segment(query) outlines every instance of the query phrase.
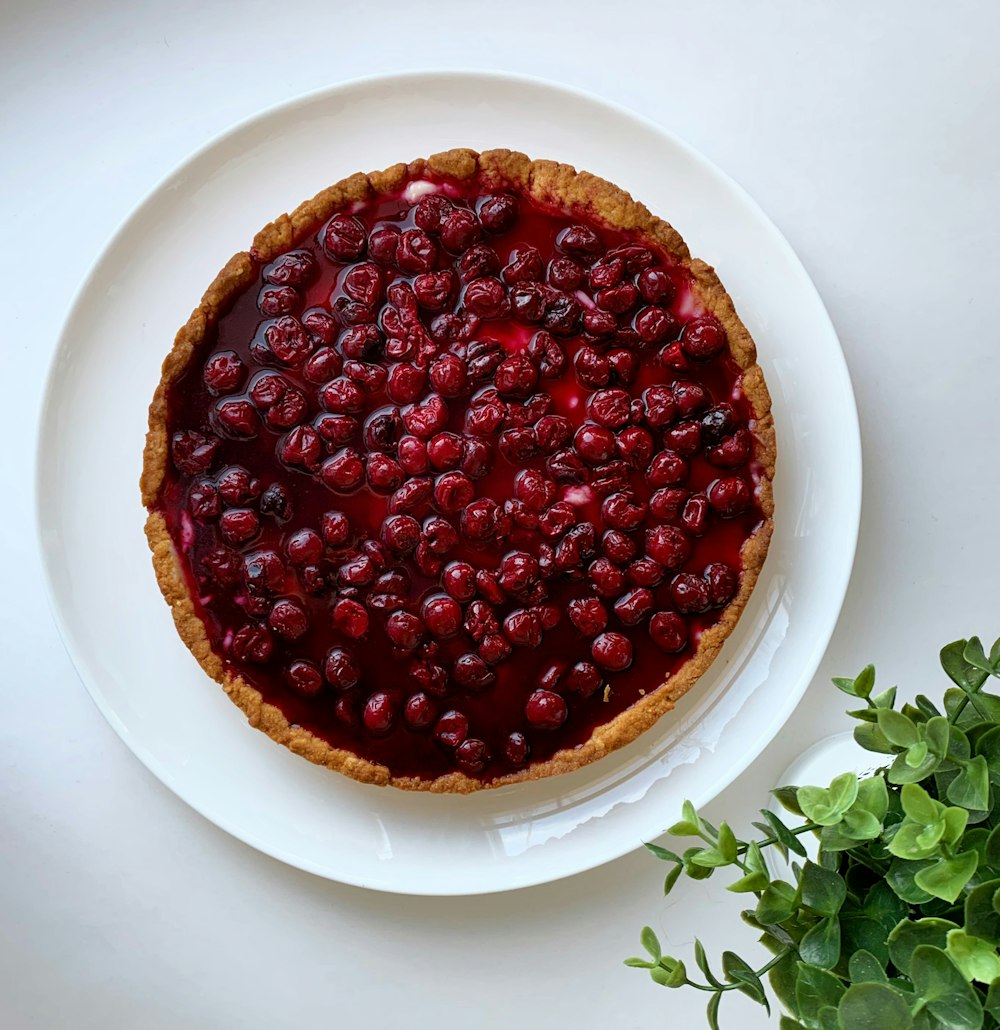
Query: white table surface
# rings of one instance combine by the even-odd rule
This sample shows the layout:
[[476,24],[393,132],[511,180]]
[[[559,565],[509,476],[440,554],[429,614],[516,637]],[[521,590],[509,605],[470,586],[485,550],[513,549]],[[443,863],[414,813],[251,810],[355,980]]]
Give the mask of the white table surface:
[[[842,698],[827,682],[872,661],[905,691],[940,691],[935,651],[957,636],[1000,634],[997,448],[1000,348],[995,311],[1000,271],[1000,66],[996,59],[1000,7],[989,3],[628,2],[383,3],[39,2],[0,0],[0,316],[2,440],[0,814],[0,1027],[255,1028],[326,1022],[345,1027],[701,1027],[702,994],[662,990],[621,964],[647,921],[681,953],[699,933],[710,952],[755,946],[738,922],[739,901],[714,882],[684,886],[668,905],[660,896],[662,865],[641,852],[558,883],[496,896],[436,900],[382,895],[331,883],[283,866],[229,837],[182,804],[133,758],[92,704],[64,651],[47,607],[32,519],[33,440],[45,371],[72,295],[116,225],[166,172],[222,129],[282,99],[350,77],[408,69],[471,67],[538,74],[604,95],[654,119],[705,153],[747,188],[796,248],[829,307],[854,377],[865,451],[865,501],[857,563],[842,617],[814,684],[779,738],[707,811],[716,819],[759,806],[785,765],[807,745],[845,726]],[[751,1029],[772,1024],[748,1002],[726,999],[722,1025]]]

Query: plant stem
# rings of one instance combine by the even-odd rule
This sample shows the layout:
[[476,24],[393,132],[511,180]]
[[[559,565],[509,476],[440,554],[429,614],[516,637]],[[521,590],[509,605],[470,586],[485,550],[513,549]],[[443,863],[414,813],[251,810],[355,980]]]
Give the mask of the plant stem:
[[[711,993],[718,993],[738,989],[743,985],[739,983],[731,983],[723,984],[718,987],[706,984],[698,984],[686,978],[686,985]],[[759,979],[781,961],[794,950],[786,947],[776,955],[760,969],[755,972]]]

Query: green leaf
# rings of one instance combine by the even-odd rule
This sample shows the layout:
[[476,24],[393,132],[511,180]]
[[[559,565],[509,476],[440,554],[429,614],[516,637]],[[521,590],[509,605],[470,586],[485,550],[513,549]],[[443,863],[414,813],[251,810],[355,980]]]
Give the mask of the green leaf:
[[954,902],[977,869],[979,856],[973,851],[962,853],[950,859],[941,859],[932,865],[915,873],[915,884],[933,896],[949,902]]
[[929,945],[942,949],[946,947],[948,931],[958,928],[956,924],[948,920],[930,917],[916,920],[903,919],[888,936],[888,949],[890,958],[894,966],[903,974],[909,976],[913,953],[920,945]]
[[831,1006],[826,1006],[821,1008],[818,1014],[818,1024],[819,1030],[842,1030],[837,1010]]
[[993,664],[986,656],[982,643],[978,636],[974,636],[969,639],[963,652],[963,658],[967,663],[975,668],[984,672],[990,674],[994,671]]
[[708,1003],[707,1010],[707,1023],[710,1030],[719,1030],[718,1017],[718,1012],[722,997],[722,993],[720,992],[713,995]]
[[772,924],[784,922],[796,911],[796,888],[784,881],[778,880],[770,883],[763,891],[755,912],[756,918],[763,924]]
[[854,682],[855,695],[862,698],[868,698],[871,694],[875,681],[875,667],[869,663],[856,678]]
[[887,984],[869,982],[851,985],[844,994],[838,1006],[838,1016],[843,1030],[912,1030],[913,1020],[906,998],[897,990]]
[[761,813],[768,826],[770,835],[776,838],[779,844],[792,853],[805,857],[807,853],[799,838],[793,833],[775,813],[767,809],[762,809]]
[[897,688],[894,686],[870,699],[877,709],[890,709],[894,707],[896,698]]
[[994,980],[990,985],[984,1004],[984,1009],[996,1020],[1000,1020],[1000,980]]
[[704,947],[699,939],[695,937],[694,946],[694,952],[697,965],[711,985],[717,987],[721,986],[720,982],[710,969]]
[[913,770],[922,767],[927,760],[929,752],[928,744],[924,741],[920,741],[909,748],[908,748],[903,757],[906,765]]
[[878,712],[877,719],[877,725],[888,740],[893,744],[899,747],[908,748],[918,743],[919,737],[916,725],[907,717],[892,709],[883,709]]
[[989,769],[990,781],[995,785],[1000,785],[1000,726],[994,726],[976,740],[976,751],[985,758]]
[[[789,950],[781,960],[768,973],[768,981],[780,1005],[797,1018],[800,1014],[796,993],[799,975],[797,955],[793,950]],[[764,935],[762,942],[773,947],[777,947],[773,938],[768,935]]]
[[991,663],[995,668],[1000,662],[1000,638],[997,638],[992,645],[989,657]]
[[736,862],[738,855],[737,842],[735,836],[727,823],[721,822],[719,829],[719,834],[717,844],[717,848],[724,860],[726,864],[731,864]]
[[840,875],[812,862],[807,862],[802,872],[800,886],[802,905],[823,916],[832,916],[838,913],[846,897],[846,884]]
[[945,831],[941,839],[946,843],[955,844],[960,840],[965,831],[969,817],[968,811],[960,807],[950,807],[944,812]]
[[986,811],[989,807],[989,771],[986,758],[982,755],[978,755],[966,763],[957,776],[951,783],[947,790],[948,799],[954,804],[970,810]]
[[1000,826],[997,826],[990,834],[986,844],[985,857],[987,864],[994,867],[1000,866]]
[[681,862],[680,857],[673,852],[658,845],[650,843],[645,843],[644,846],[649,852],[659,859],[666,861]]
[[937,769],[941,761],[937,756],[927,753],[918,764],[912,765],[909,760],[910,750],[896,756],[887,774],[887,778],[890,783],[897,785],[918,783],[927,778]]
[[924,729],[924,737],[930,750],[936,757],[943,758],[947,754],[950,723],[945,717],[939,715],[930,718]]
[[692,802],[685,800],[682,805],[682,819],[670,827],[667,832],[673,836],[697,836],[702,830],[702,823],[697,814]]
[[650,971],[651,978],[660,985],[670,988],[678,988],[684,985],[687,979],[686,969],[683,962],[674,958],[664,957],[656,968]]
[[891,889],[889,885],[884,882],[879,882],[869,889],[862,908],[863,914],[881,924],[886,936],[908,912],[908,907]]
[[978,885],[966,896],[964,909],[965,917],[965,931],[983,939],[996,946],[1000,945],[1000,915],[993,907],[993,896],[1000,887],[1000,879],[993,879]]
[[691,856],[690,860],[694,865],[706,868],[718,868],[729,864],[726,858],[714,847],[709,847],[704,849],[699,849],[696,853]]
[[980,938],[970,934],[961,929],[949,931],[947,938],[947,953],[969,981],[975,980],[987,984],[1000,977],[1000,957],[995,946]]
[[911,904],[923,904],[931,900],[932,896],[916,884],[915,876],[920,871],[927,868],[933,864],[933,860],[912,861],[896,858],[891,864],[886,876],[886,881],[899,898]]
[[962,690],[969,695],[978,691],[987,678],[987,673],[977,669],[968,662],[964,655],[967,641],[961,640],[945,646],[940,653],[941,664],[948,677]]
[[826,916],[809,929],[803,937],[799,945],[799,954],[803,962],[824,969],[831,969],[839,962],[841,951],[841,940],[840,923],[836,916]]
[[727,886],[727,890],[734,893],[746,893],[763,891],[767,887],[769,880],[768,874],[765,872],[754,871],[745,875]]
[[856,742],[864,749],[877,753],[894,754],[896,750],[877,726],[866,723],[862,723],[854,728],[853,735]]
[[835,778],[827,789],[814,786],[799,787],[798,801],[806,817],[820,825],[831,825],[839,821],[842,816],[853,804],[857,797],[858,781],[856,774],[846,773]]
[[722,964],[723,970],[729,982],[741,985],[737,989],[762,1005],[770,1014],[770,1009],[764,988],[756,971],[739,956],[731,951],[724,951],[722,957]]
[[844,816],[838,827],[830,827],[824,829],[840,829],[843,835],[854,841],[874,840],[882,833],[882,821],[871,812],[851,808]]
[[907,817],[922,825],[929,825],[940,819],[944,809],[943,805],[931,797],[925,789],[915,784],[907,784],[902,787],[900,794],[900,799],[903,811]]
[[881,962],[887,964],[889,960],[887,942],[887,929],[874,919],[854,916],[842,912],[840,916],[841,930],[841,955],[849,955],[862,949],[871,953]]
[[855,688],[855,680],[850,678],[838,677],[833,677],[832,682],[837,688],[849,696],[856,697],[860,697]]
[[811,1022],[817,1019],[819,1011],[825,1006],[837,1006],[844,992],[844,987],[839,979],[829,972],[798,961],[796,968],[797,976],[795,987],[795,999],[800,1019]]
[[800,1023],[786,1015],[781,1015],[779,1023],[779,1030],[806,1030],[806,1028]]
[[678,864],[671,869],[667,874],[665,878],[663,892],[665,896],[669,895],[683,871],[683,864]]
[[786,810],[797,816],[805,816],[798,802],[797,797],[798,788],[794,786],[782,786],[784,787],[772,788],[771,793]]
[[640,941],[645,950],[650,954],[655,962],[659,961],[662,954],[661,947],[656,934],[649,926],[644,926],[641,932]]
[[871,952],[863,949],[851,954],[848,962],[849,978],[856,983],[870,982],[875,983],[887,983],[887,977],[883,966]]
[[698,865],[693,861],[696,855],[700,855],[703,849],[696,847],[685,849],[682,859],[686,875],[692,879],[698,880],[705,879],[711,876],[714,871],[713,868]]
[[979,1030],[983,1021],[982,1006],[976,993],[958,968],[945,952],[935,947],[924,944],[915,949],[911,958],[910,975],[915,992],[931,1015],[944,1027],[954,1030]]
[[941,818],[937,822],[926,825],[914,822],[905,822],[900,824],[888,844],[888,849],[890,853],[902,859],[913,860],[927,859],[936,854],[938,844],[944,834],[946,827],[945,819]]
[[636,957],[631,957],[624,960],[624,965],[630,967],[647,969],[652,967],[653,963],[649,962],[648,960]]

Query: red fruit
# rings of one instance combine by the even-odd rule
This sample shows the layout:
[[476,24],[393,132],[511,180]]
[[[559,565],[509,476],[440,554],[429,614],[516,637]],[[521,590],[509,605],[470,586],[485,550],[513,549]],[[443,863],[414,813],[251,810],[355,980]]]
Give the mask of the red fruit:
[[361,411],[365,405],[365,397],[364,392],[358,384],[344,376],[334,379],[320,390],[321,400],[326,410],[336,414],[353,413]]
[[443,594],[428,597],[423,603],[421,610],[421,615],[426,626],[431,635],[439,639],[446,639],[455,635],[462,625],[462,611],[460,605],[452,598]]
[[653,454],[654,444],[652,435],[646,430],[640,427],[630,426],[621,431],[618,435],[616,445],[618,452],[631,468],[644,468]]
[[340,511],[332,511],[324,514],[322,518],[321,527],[323,538],[327,545],[331,547],[340,547],[348,542],[351,535],[350,524],[347,515]]
[[343,586],[362,587],[370,585],[374,580],[378,571],[373,561],[368,555],[362,554],[341,566],[338,572],[338,579]]
[[462,437],[450,432],[438,434],[430,440],[427,446],[427,453],[431,466],[438,471],[443,471],[456,468],[462,459],[464,452],[464,443]]
[[664,443],[666,447],[683,456],[692,457],[701,449],[701,425],[695,421],[685,421],[672,426],[664,435]]
[[282,315],[264,329],[263,337],[269,351],[278,362],[290,366],[301,364],[311,353],[314,345],[308,333],[298,319],[290,315]]
[[640,294],[645,301],[650,304],[669,304],[675,296],[676,288],[672,277],[663,269],[654,267],[643,270],[638,277],[637,283]]
[[683,530],[673,526],[661,525],[646,531],[645,544],[647,555],[668,569],[678,569],[690,556],[692,548],[691,542]]
[[411,475],[417,475],[426,471],[429,466],[426,442],[415,436],[408,435],[401,438],[398,445],[398,456],[399,464],[405,472]]
[[685,325],[681,338],[681,346],[687,356],[695,361],[709,361],[723,352],[727,345],[726,333],[718,319],[714,315],[709,314],[693,319]]
[[221,473],[217,481],[219,494],[227,505],[244,505],[261,491],[259,482],[252,480],[248,471],[241,466],[230,466]]
[[330,649],[327,653],[324,664],[324,674],[328,682],[335,688],[341,690],[346,690],[356,685],[361,680],[360,670],[354,657],[347,649],[338,646]]
[[575,225],[561,231],[557,236],[556,245],[562,252],[577,258],[592,259],[600,255],[604,248],[601,240],[593,228],[585,225]]
[[537,470],[527,469],[517,474],[514,483],[515,497],[522,502],[529,511],[541,512],[554,501],[556,494],[556,486]]
[[651,496],[649,504],[651,513],[655,518],[665,521],[670,521],[677,517],[688,498],[688,492],[680,488],[664,488],[658,490]]
[[617,318],[609,312],[596,309],[586,310],[583,320],[585,333],[589,337],[596,340],[604,340],[618,331]]
[[596,391],[590,398],[588,411],[590,418],[602,426],[615,429],[625,426],[629,420],[631,409],[631,397],[625,390],[613,388]]
[[612,671],[621,671],[629,667],[632,661],[632,645],[628,638],[616,632],[609,631],[601,634],[594,640],[591,646],[591,652],[595,663],[602,668]]
[[434,484],[434,502],[439,511],[446,513],[454,513],[460,510],[472,501],[475,491],[472,481],[462,472],[447,472],[437,477]]
[[505,555],[500,564],[498,579],[502,589],[515,596],[521,596],[538,582],[538,562],[532,555],[523,551],[512,551]]
[[426,384],[426,374],[424,370],[411,364],[402,363],[391,366],[388,372],[386,384],[386,392],[390,400],[398,404],[409,404],[415,402],[423,392]]
[[559,501],[550,506],[541,516],[539,522],[539,529],[543,535],[552,538],[559,537],[577,523],[576,509],[570,504],[563,501]]
[[645,501],[641,501],[630,489],[610,494],[603,502],[601,510],[603,520],[606,526],[613,529],[629,531],[638,528],[646,518],[648,507]]
[[468,721],[465,715],[455,710],[451,710],[445,713],[438,719],[434,729],[434,737],[443,745],[452,749],[456,748],[466,739],[468,731]]
[[656,489],[663,487],[676,485],[682,482],[687,478],[689,470],[686,462],[679,454],[670,450],[662,450],[655,456],[646,471],[645,478],[650,487]]
[[704,494],[696,494],[689,498],[684,505],[681,518],[686,529],[694,536],[701,536],[705,531],[708,514],[708,501]]
[[705,580],[695,574],[685,573],[674,577],[670,585],[670,594],[675,606],[680,613],[704,612],[711,605],[711,596],[709,587]]
[[541,643],[542,635],[542,627],[538,614],[531,610],[521,609],[515,609],[505,618],[503,627],[505,635],[514,644],[519,646],[536,647]]
[[504,457],[513,464],[519,464],[535,456],[538,451],[538,444],[536,431],[533,427],[526,426],[504,430],[499,439],[499,449]]
[[368,394],[376,393],[382,390],[386,381],[387,373],[384,367],[378,364],[353,359],[344,362],[343,371],[345,376],[360,387],[362,391]]
[[232,654],[239,661],[257,664],[264,664],[269,661],[272,655],[274,646],[271,634],[267,627],[248,623],[243,626],[235,633],[231,645]]
[[439,231],[443,222],[453,208],[448,198],[438,193],[430,193],[421,198],[414,208],[414,221],[416,225],[427,232],[435,233]]
[[505,232],[512,227],[518,216],[518,200],[509,194],[497,194],[486,198],[480,203],[478,214],[484,229],[490,233],[497,234]]
[[686,621],[675,612],[658,612],[652,616],[649,626],[649,634],[656,646],[667,653],[678,653],[686,647],[688,639],[688,631]]
[[228,548],[215,548],[205,558],[203,563],[206,574],[215,582],[222,586],[233,586],[241,580],[242,564],[237,553]]
[[390,732],[395,723],[396,717],[395,706],[391,695],[382,690],[371,695],[366,702],[362,714],[362,718],[365,728],[373,734],[380,735]]
[[319,434],[324,441],[334,447],[340,447],[352,440],[358,432],[358,423],[356,419],[348,415],[337,415],[321,413],[315,419],[313,424]]
[[364,252],[366,244],[366,235],[364,227],[358,219],[348,214],[338,213],[327,224],[322,233],[322,243],[327,254],[334,260],[349,261],[356,259]]
[[481,277],[494,276],[499,272],[500,266],[499,258],[493,248],[486,244],[478,243],[469,248],[459,262],[460,275],[463,282],[468,283]]
[[659,306],[645,307],[635,318],[635,329],[644,344],[654,345],[675,334],[677,327],[677,322],[669,312]]
[[408,274],[427,273],[433,269],[438,257],[438,246],[422,229],[414,228],[403,231],[399,238],[394,261],[402,271]]
[[678,381],[671,387],[678,413],[681,418],[686,418],[708,406],[710,398],[706,390],[700,385],[694,382]]
[[319,693],[323,685],[323,678],[317,667],[312,662],[305,660],[296,660],[289,665],[285,672],[285,679],[288,685],[300,695],[306,697],[312,697]]
[[444,555],[450,552],[458,543],[458,533],[452,524],[445,519],[437,516],[433,516],[425,520],[422,529],[422,536],[430,551],[437,555]]
[[654,598],[652,593],[648,588],[638,587],[621,596],[614,605],[615,614],[623,625],[632,626],[638,624],[654,608]]
[[456,762],[464,772],[474,775],[482,771],[491,759],[487,746],[483,741],[476,738],[468,738],[457,747],[455,753]]
[[455,285],[454,275],[449,269],[437,272],[427,272],[417,276],[413,282],[413,291],[419,305],[429,311],[440,311],[448,307],[451,295]]
[[596,666],[589,662],[577,662],[569,671],[564,682],[566,689],[585,697],[591,696],[600,686],[602,682],[602,676]]
[[238,388],[242,381],[246,370],[244,363],[234,351],[227,350],[215,353],[206,364],[203,371],[203,380],[210,393],[216,395]]
[[526,397],[534,390],[538,380],[538,369],[525,353],[518,353],[503,360],[497,369],[495,376],[495,384],[497,389],[501,394],[512,397]]
[[514,730],[508,737],[505,743],[504,752],[505,757],[510,764],[517,766],[522,765],[526,762],[530,752],[530,748],[523,733]]
[[334,627],[337,631],[353,639],[361,638],[367,633],[369,626],[369,617],[366,608],[355,600],[343,598],[334,603],[332,614],[332,619]]
[[493,450],[489,443],[484,440],[476,438],[467,438],[464,443],[464,449],[460,465],[461,470],[472,479],[482,478],[490,472],[493,466],[495,458]]
[[616,439],[611,430],[602,425],[594,423],[585,423],[577,431],[574,437],[574,445],[577,452],[585,461],[592,465],[598,465],[608,460],[616,451]]
[[305,249],[285,252],[266,266],[263,273],[264,282],[280,285],[300,285],[306,283],[314,276],[316,269],[316,263],[311,253]]
[[588,637],[594,637],[603,631],[607,625],[608,615],[604,606],[598,598],[587,598],[571,600],[566,608],[570,620],[579,632]]
[[706,453],[707,461],[719,467],[729,469],[738,467],[750,459],[752,447],[752,439],[750,433],[744,428],[740,428],[731,436],[725,438],[718,444],[708,449]]
[[382,541],[389,550],[397,554],[406,554],[413,550],[420,542],[420,523],[411,515],[387,515],[382,524]]
[[722,563],[711,563],[705,569],[703,575],[708,584],[713,606],[721,607],[728,603],[735,595],[738,583],[738,578],[736,572],[728,566]]
[[568,716],[568,708],[565,701],[559,694],[546,690],[536,690],[528,699],[525,706],[525,716],[528,722],[533,728],[543,730],[555,730],[562,726]]
[[365,461],[366,476],[369,487],[376,493],[389,494],[399,487],[404,480],[404,473],[398,462],[386,455],[375,452],[368,455]]
[[254,437],[258,432],[260,425],[259,417],[255,408],[249,401],[229,399],[219,402],[215,410],[216,416],[219,424],[226,434],[236,439],[248,439]]
[[446,566],[442,575],[442,587],[456,600],[463,603],[470,601],[475,595],[476,586],[475,577],[475,571],[469,563],[455,561]]
[[610,597],[620,592],[625,584],[625,578],[620,569],[606,557],[600,557],[591,563],[588,569],[588,575],[594,586],[595,591],[602,597]]
[[478,654],[468,652],[461,655],[455,660],[452,671],[452,676],[457,685],[463,689],[473,691],[481,691],[490,686],[495,680],[495,674]]
[[339,340],[339,349],[345,358],[356,360],[368,360],[376,357],[383,346],[383,337],[377,325],[369,323],[354,326],[346,330]]
[[534,246],[521,246],[511,252],[510,260],[503,270],[502,277],[505,282],[512,285],[530,281],[536,281],[542,278],[545,272],[545,267],[540,253]]
[[388,506],[389,511],[393,514],[416,510],[430,501],[433,493],[433,485],[429,478],[414,478],[403,484],[390,498]]
[[598,290],[595,295],[595,302],[598,308],[616,314],[624,314],[633,308],[638,301],[639,297],[637,289],[633,284],[627,282],[617,285]]
[[235,508],[227,511],[221,515],[219,524],[222,537],[228,543],[236,546],[247,543],[256,536],[260,529],[259,519],[256,513],[249,509],[241,509]]
[[465,365],[455,354],[445,353],[438,358],[430,365],[430,378],[432,387],[444,397],[453,397],[461,395],[466,390],[467,380]]
[[288,640],[297,640],[307,631],[309,623],[308,615],[302,607],[296,602],[285,598],[276,602],[271,609],[269,617],[269,624],[272,630],[280,636]]
[[322,452],[322,445],[319,435],[313,427],[308,425],[301,425],[292,429],[280,444],[278,452],[280,460],[289,466],[296,466],[308,469],[314,467]]
[[410,696],[406,702],[403,711],[403,719],[408,727],[415,730],[427,729],[435,720],[437,713],[437,706],[426,693],[419,692]]
[[580,288],[584,278],[584,270],[577,262],[567,257],[558,257],[550,261],[547,272],[548,282],[557,289],[570,292]]
[[611,378],[611,368],[607,357],[599,353],[592,347],[586,346],[578,351],[574,360],[574,366],[577,378],[581,385],[590,389],[595,390],[608,385]]
[[194,482],[188,492],[188,507],[194,517],[202,521],[206,521],[218,516],[221,511],[221,501],[218,489],[210,480],[202,480]]
[[625,385],[631,385],[637,377],[639,369],[639,358],[633,351],[621,348],[610,350],[607,355],[612,381]]
[[574,297],[561,293],[547,298],[543,323],[546,329],[558,335],[568,336],[577,332],[582,315],[582,309],[579,302]]
[[483,276],[469,283],[465,290],[463,297],[463,303],[465,310],[481,318],[497,318],[503,313],[506,298],[503,285],[498,278],[491,276]]
[[440,233],[441,242],[446,249],[453,253],[461,253],[473,245],[480,238],[480,225],[474,213],[468,209],[456,208],[442,222]]
[[734,477],[717,480],[708,490],[708,501],[714,511],[722,518],[733,518],[745,512],[750,506],[752,498],[750,488],[744,479]]
[[635,558],[637,551],[637,547],[634,541],[623,532],[616,530],[608,530],[602,536],[602,548],[606,557],[616,564],[623,565]]
[[422,621],[416,616],[406,611],[396,611],[391,614],[386,623],[386,632],[390,641],[398,647],[406,651],[414,650],[422,640],[424,627]]
[[419,404],[414,404],[404,409],[402,416],[408,432],[422,439],[429,439],[442,430],[448,422],[448,408],[443,398],[436,394],[432,394]]
[[543,287],[535,283],[525,283],[510,289],[510,301],[513,318],[531,324],[540,322],[545,315],[545,293]]
[[344,448],[321,464],[319,475],[325,486],[338,493],[349,494],[356,490],[365,478],[365,467],[359,452],[352,448]]
[[286,523],[292,516],[292,503],[290,493],[286,487],[279,483],[273,483],[266,488],[261,495],[259,505],[261,514],[270,514],[280,523]]
[[664,427],[675,419],[677,412],[677,404],[672,390],[666,386],[652,386],[645,391],[642,398],[645,406],[645,416],[648,425],[655,429]]
[[542,454],[552,454],[567,443],[573,434],[573,426],[565,416],[552,415],[546,415],[539,419],[535,426],[537,445]]
[[414,684],[422,690],[435,696],[444,696],[448,689],[448,680],[446,670],[441,666],[427,660],[417,660],[411,662],[409,668],[410,677]]

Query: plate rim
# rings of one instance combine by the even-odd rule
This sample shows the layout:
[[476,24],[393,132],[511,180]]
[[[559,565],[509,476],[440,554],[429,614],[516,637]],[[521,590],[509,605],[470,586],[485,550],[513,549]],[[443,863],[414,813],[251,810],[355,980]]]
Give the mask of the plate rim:
[[249,846],[288,865],[347,885],[402,895],[444,897],[500,893],[563,879],[609,863],[636,849],[640,843],[619,842],[595,855],[592,851],[569,868],[555,872],[525,870],[519,877],[515,863],[502,884],[459,885],[452,889],[440,884],[422,885],[366,882],[360,877],[336,873],[307,858],[291,854],[244,827],[235,825],[223,814],[210,814],[202,803],[185,795],[158,758],[121,722],[93,676],[85,673],[58,600],[52,556],[46,544],[47,528],[42,495],[46,488],[45,463],[61,356],[80,308],[122,236],[142,217],[168,184],[182,176],[208,153],[258,124],[311,104],[374,85],[413,86],[444,80],[526,86],[602,107],[617,118],[636,123],[663,138],[697,164],[699,169],[730,191],[754,214],[771,241],[800,272],[803,285],[836,346],[830,356],[845,385],[850,417],[840,428],[840,447],[853,470],[849,508],[850,526],[843,527],[849,560],[844,560],[829,595],[837,599],[828,608],[828,625],[814,637],[807,659],[800,663],[799,688],[786,694],[771,723],[779,729],[758,737],[737,762],[727,768],[725,784],[710,783],[692,795],[696,805],[704,805],[733,783],[764,751],[807,692],[840,618],[857,555],[863,495],[863,457],[856,396],[839,335],[815,284],[794,248],[759,204],[738,181],[672,131],[637,111],[577,86],[527,74],[487,70],[430,68],[356,77],[300,93],[254,112],[209,137],[157,180],[114,226],[73,294],[46,368],[35,436],[33,491],[35,539],[40,553],[47,603],[58,633],[76,673],[101,714],[132,753],[171,793],[208,821]]

